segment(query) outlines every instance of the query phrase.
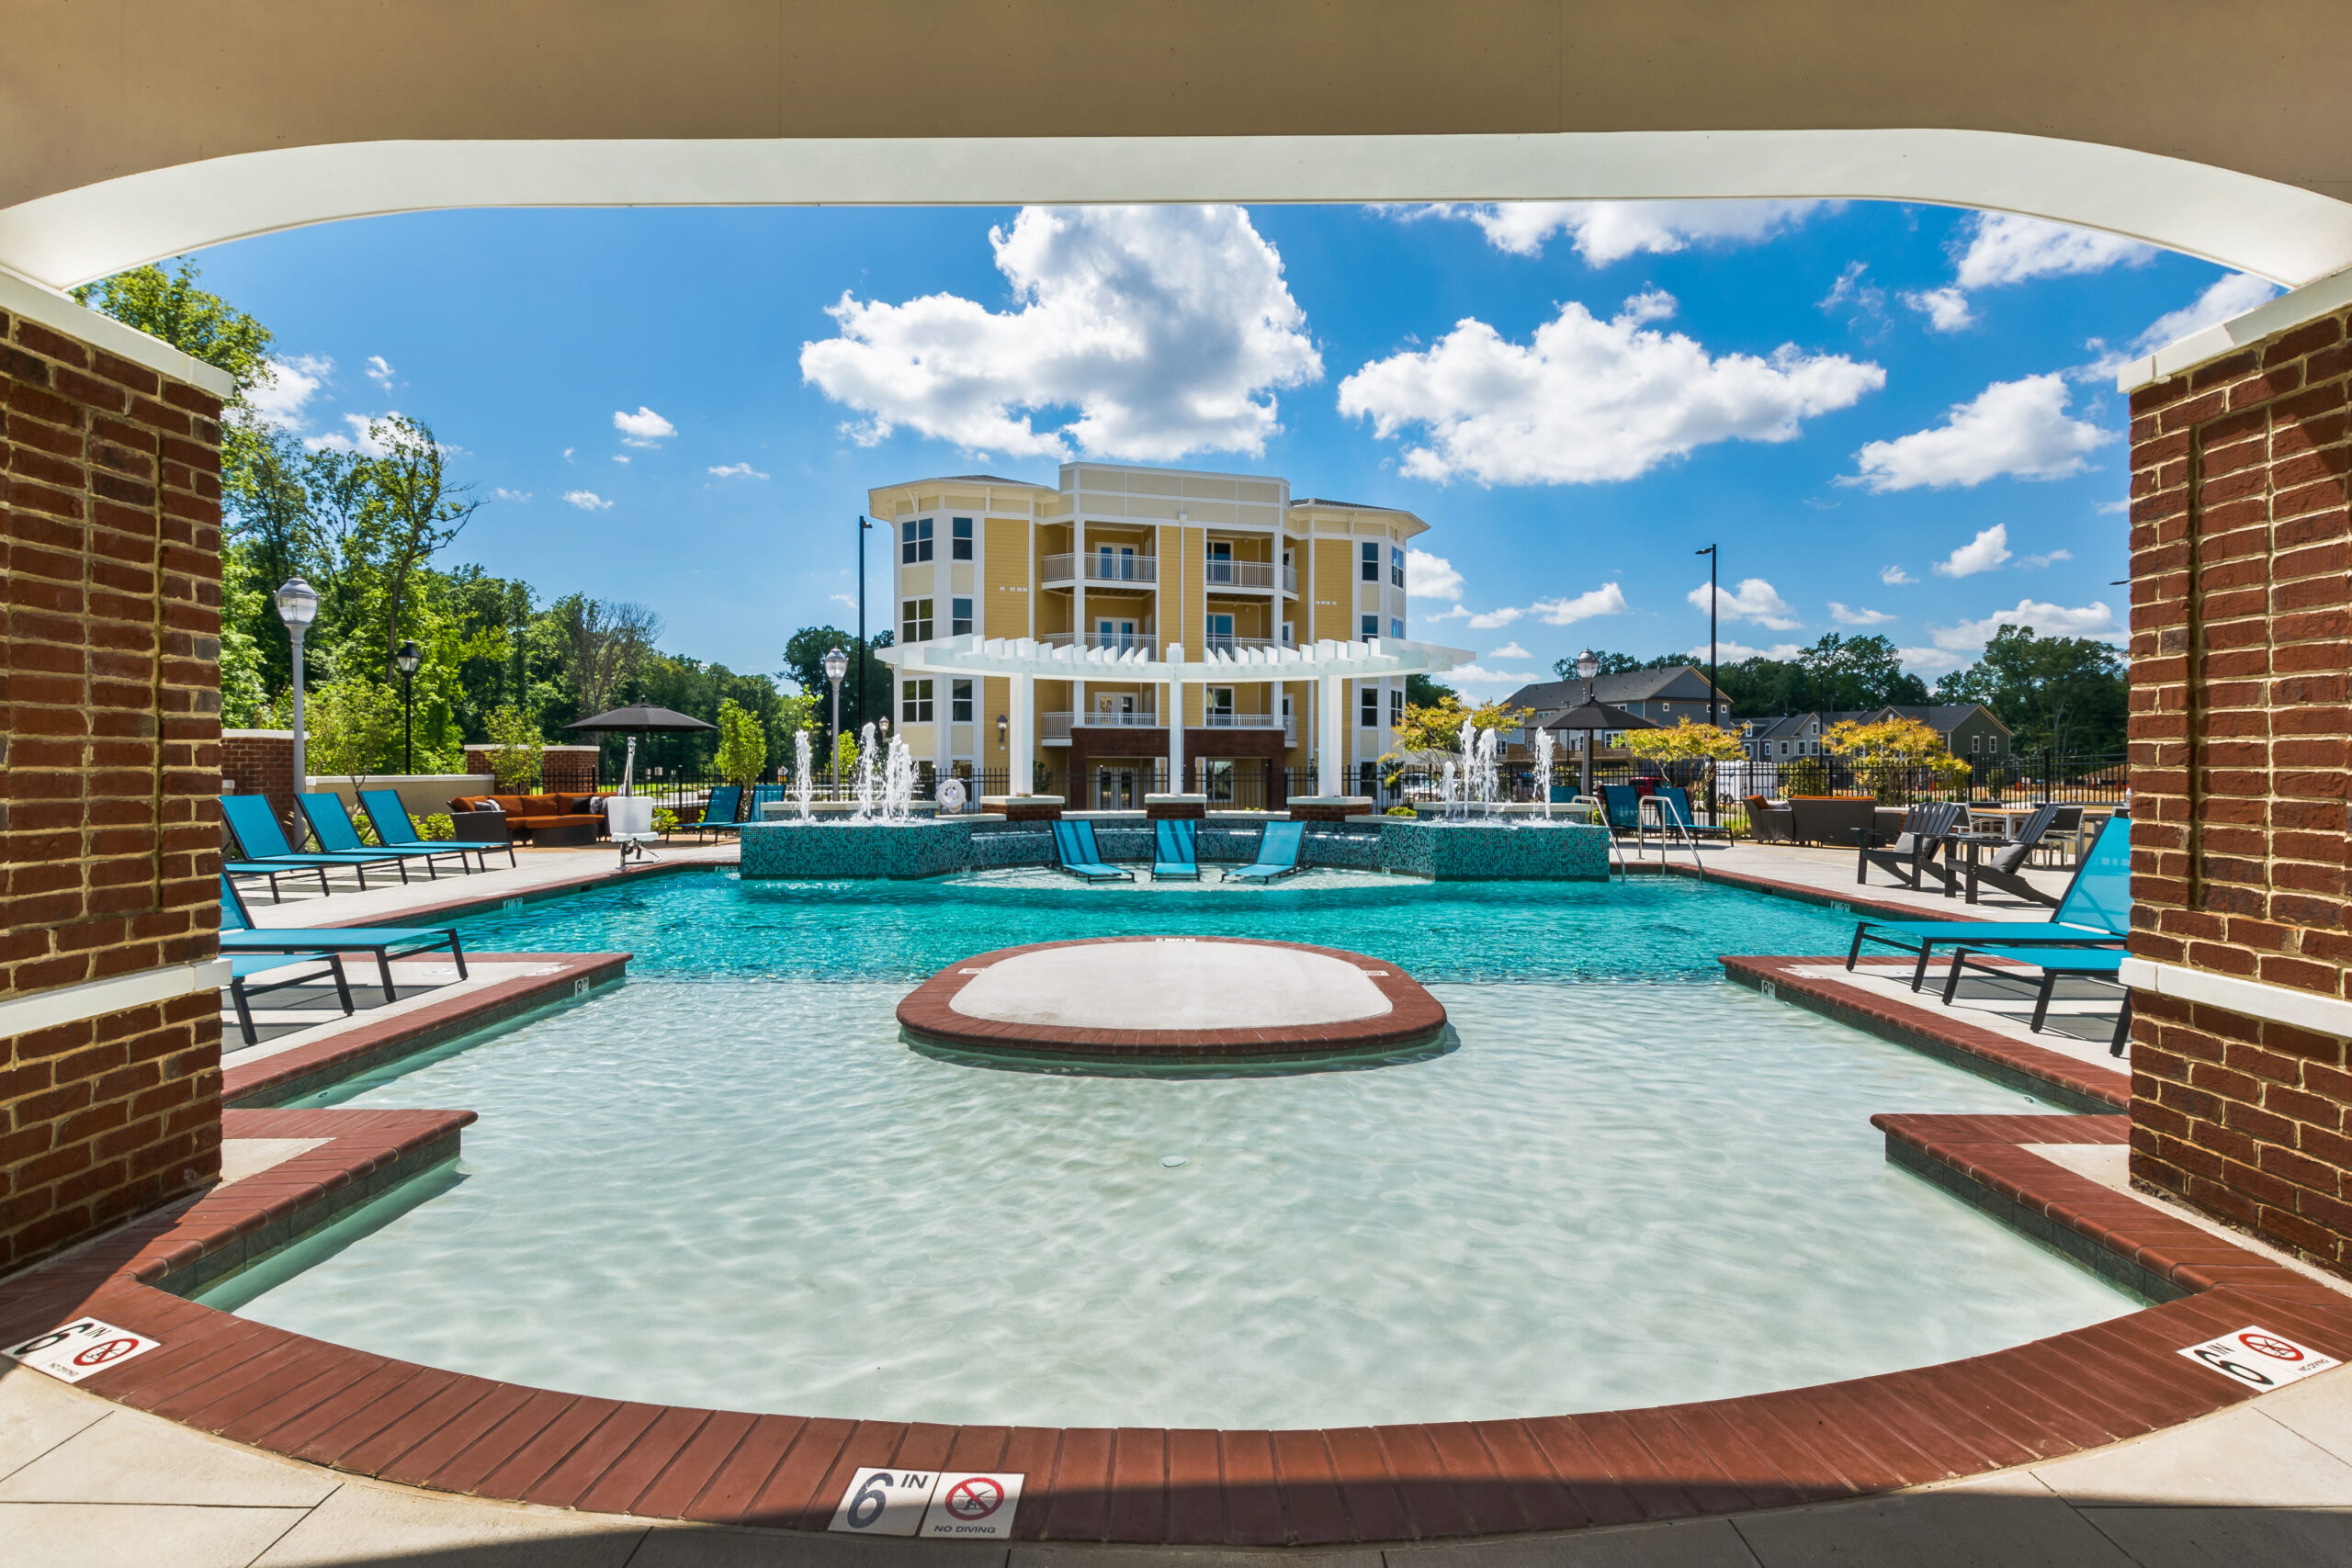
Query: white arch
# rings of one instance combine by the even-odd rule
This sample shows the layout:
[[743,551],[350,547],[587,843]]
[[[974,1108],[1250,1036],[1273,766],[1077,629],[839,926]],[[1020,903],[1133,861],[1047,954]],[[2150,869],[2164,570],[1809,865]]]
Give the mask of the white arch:
[[2119,233],[2296,287],[2352,266],[2352,203],[2222,168],[2110,146],[1999,132],[1939,130],[1848,130],[1295,137],[366,141],[243,153],[125,176],[0,209],[0,265],[56,288],[223,241],[352,217],[455,208],[763,205],[1000,205],[1150,201],[1339,202],[1676,197],[1882,198],[2014,211]]

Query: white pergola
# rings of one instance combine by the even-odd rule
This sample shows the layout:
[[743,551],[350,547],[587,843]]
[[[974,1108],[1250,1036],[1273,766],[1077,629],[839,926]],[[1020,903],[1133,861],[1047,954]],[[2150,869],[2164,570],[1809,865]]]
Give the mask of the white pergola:
[[[877,658],[902,675],[1004,677],[1010,680],[1008,754],[1019,760],[1034,754],[1036,680],[1135,682],[1166,686],[1170,784],[1182,778],[1184,684],[1307,681],[1317,682],[1317,794],[1340,795],[1343,736],[1342,680],[1444,672],[1475,659],[1470,651],[1399,639],[1324,640],[1304,647],[1212,649],[1191,660],[1181,643],[1168,644],[1165,659],[1141,648],[1115,649],[1055,645],[1030,638],[989,639],[974,636],[875,650]],[[1016,785],[1023,773],[1018,762],[1013,769]]]

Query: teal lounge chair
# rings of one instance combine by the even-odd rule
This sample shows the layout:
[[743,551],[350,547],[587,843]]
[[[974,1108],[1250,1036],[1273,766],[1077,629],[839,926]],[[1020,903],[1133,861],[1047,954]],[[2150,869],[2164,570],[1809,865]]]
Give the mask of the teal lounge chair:
[[[367,852],[339,796],[329,792],[298,794],[297,805],[322,849],[327,852],[352,853]],[[465,868],[465,853],[454,845],[399,845],[386,842],[375,852],[405,860],[423,861],[432,880],[437,880],[437,858],[458,857],[461,869]]]
[[[339,958],[329,953],[258,953],[232,959],[230,994],[243,1041],[249,1046],[259,1042],[250,1006],[251,997],[303,983],[324,973],[334,980],[344,1014],[349,1017],[356,1009]],[[247,977],[302,964],[316,965],[299,974],[256,987],[246,985]]]
[[447,948],[452,954],[461,980],[468,974],[459,937],[452,929],[375,927],[319,928],[263,931],[254,928],[237,891],[225,874],[221,878],[220,952],[230,956],[256,953],[367,953],[375,955],[388,1002],[397,995],[389,966],[390,960]]
[[[2106,980],[2120,986],[2120,967],[2127,954],[2120,949],[2038,949],[1993,944],[1982,948],[1956,946],[1943,993],[1943,1005],[1951,1006],[1963,967],[2006,978],[2015,977],[2011,971],[1972,960],[1973,953],[2034,965],[2042,970],[2030,1031],[2038,1033],[2043,1029],[2056,983],[2061,977],[2078,976]],[[2125,987],[2117,1021],[2110,1041],[2110,1055],[2123,1055],[2132,1018],[2131,991]]]
[[692,830],[698,834],[739,832],[741,825],[735,820],[742,796],[742,786],[730,784],[713,788],[707,801],[703,816],[697,822],[681,824],[681,830]]
[[388,789],[357,791],[361,807],[380,843],[389,848],[424,848],[480,855],[480,869],[488,871],[488,853],[503,847],[508,854],[511,867],[517,864],[512,843],[465,842],[453,840],[435,841],[424,839],[397,792]]
[[224,820],[242,857],[240,863],[254,866],[273,866],[278,869],[316,868],[322,870],[329,867],[348,867],[356,873],[362,891],[366,889],[366,869],[371,865],[390,865],[399,870],[403,883],[408,879],[401,857],[375,852],[304,853],[296,852],[287,840],[265,797],[257,795],[223,795],[220,796]]
[[1655,792],[1656,797],[1661,801],[1661,811],[1668,814],[1667,819],[1685,833],[1696,838],[1729,838],[1729,829],[1722,827],[1696,824],[1687,792],[1681,786],[1659,785]]
[[1918,955],[1911,988],[1919,991],[1934,948],[2041,947],[2120,948],[2128,936],[2131,914],[2129,821],[2119,816],[2105,825],[2051,919],[2046,921],[1955,921],[1944,922],[1860,920],[1846,966],[1852,970],[1865,941]]
[[1639,831],[1638,791],[1630,785],[1599,785],[1595,787],[1603,804],[1606,826],[1613,831]]
[[[1108,865],[1101,862],[1098,847],[1094,844],[1090,824],[1055,820],[1050,824],[1056,847],[1057,869],[1091,883],[1113,880],[1133,880],[1133,873]],[[1081,838],[1079,829],[1082,827],[1090,830]]]
[[1295,820],[1268,823],[1262,830],[1257,859],[1253,863],[1225,872],[1225,881],[1266,882],[1301,871],[1299,858],[1306,825]]
[[745,820],[751,824],[768,820],[763,812],[765,806],[772,803],[782,803],[786,797],[786,786],[779,784],[756,785],[752,788],[744,811]]
[[1151,871],[1153,880],[1199,880],[1200,874],[1196,852],[1196,829],[1193,821],[1163,819],[1154,822],[1156,855]]
[[280,864],[225,859],[222,865],[223,874],[237,877],[266,879],[274,904],[283,900],[277,880],[281,875],[300,874],[317,875],[322,897],[332,893],[327,880],[325,865]]

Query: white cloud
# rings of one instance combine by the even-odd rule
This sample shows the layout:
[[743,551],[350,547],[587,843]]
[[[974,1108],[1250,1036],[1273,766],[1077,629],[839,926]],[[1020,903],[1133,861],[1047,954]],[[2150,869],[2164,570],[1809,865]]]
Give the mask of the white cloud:
[[1796,438],[1804,418],[1849,406],[1885,382],[1883,368],[1839,355],[1807,355],[1786,344],[1767,358],[1737,353],[1713,357],[1691,337],[1645,328],[1675,310],[1671,297],[1654,289],[1627,299],[1616,317],[1603,321],[1572,300],[1524,346],[1507,341],[1488,324],[1468,317],[1426,351],[1408,351],[1369,363],[1341,382],[1339,412],[1351,417],[1372,417],[1377,437],[1391,439],[1410,425],[1424,428],[1428,444],[1405,447],[1401,467],[1409,476],[1442,481],[1463,475],[1485,483],[1581,483],[1631,479],[1702,445],[1733,439],[1780,442]]
[[[1736,590],[1715,589],[1718,618],[1728,621],[1752,620],[1773,630],[1792,630],[1801,627],[1804,622],[1766,579],[1751,578],[1742,581]],[[1687,595],[1688,602],[1703,612],[1708,608],[1710,585],[1702,582]]]
[[634,414],[616,410],[612,417],[614,427],[621,433],[625,445],[640,447],[653,446],[661,440],[676,435],[676,428],[671,422],[649,407],[641,405]]
[[845,593],[836,592],[828,596],[832,601],[838,603],[849,609],[855,610],[859,608],[859,602],[854,597]]
[[572,461],[576,447],[568,447],[563,450],[562,458],[567,462]]
[[1451,684],[1506,684],[1515,686],[1531,683],[1538,678],[1533,672],[1514,672],[1488,670],[1476,663],[1459,667],[1444,673],[1443,680]]
[[381,389],[388,391],[392,389],[394,378],[394,369],[381,355],[373,355],[368,356],[364,373]]
[[1863,626],[1889,624],[1896,618],[1893,615],[1866,608],[1855,609],[1832,600],[1829,606],[1833,622],[1840,626]]
[[2043,480],[2068,477],[2086,469],[2086,456],[2111,438],[2096,424],[2066,417],[2069,391],[2063,375],[2051,373],[1988,385],[1975,399],[1951,408],[1943,424],[1890,440],[1867,443],[1857,454],[1860,473],[1839,480],[1883,492],[1926,487],[1973,486],[2003,475]]
[[584,511],[597,511],[610,509],[615,502],[587,490],[574,490],[564,492],[563,499],[572,505]]
[[309,450],[362,454],[373,457],[386,457],[390,449],[372,435],[371,427],[379,419],[398,418],[398,411],[388,411],[383,416],[347,412],[342,416],[348,433],[331,431],[325,434],[303,437],[302,444]]
[[1516,642],[1512,641],[1498,649],[1491,650],[1487,657],[1498,660],[1515,659],[1521,660],[1533,658],[1532,654]]
[[1879,576],[1883,584],[1894,586],[1913,584],[1920,581],[1909,575],[1901,565],[1890,565],[1882,569]]
[[1968,243],[1955,263],[1955,282],[1962,291],[2015,284],[2043,276],[2098,272],[2119,265],[2142,265],[2157,254],[2154,247],[2121,236],[2010,213],[1984,212],[1976,214],[1968,231]]
[[1948,286],[1935,289],[1904,293],[1901,298],[1907,306],[1928,318],[1930,331],[1944,333],[1955,333],[1977,324],[1981,319],[1974,311],[1966,294],[1957,288]]
[[513,502],[526,502],[532,499],[532,492],[519,491],[501,487],[496,489],[492,492],[494,499]]
[[1905,671],[1925,677],[1939,675],[1962,668],[1973,661],[1973,657],[1959,652],[1938,648],[1905,647],[1896,649],[1900,665]]
[[718,478],[750,478],[764,480],[770,478],[769,474],[755,469],[747,462],[739,462],[731,465],[708,467],[707,470],[709,475]]
[[1407,592],[1409,597],[1459,601],[1464,586],[1464,579],[1446,558],[1416,547],[1407,550]]
[[1527,612],[1518,607],[1501,607],[1488,612],[1470,614],[1467,618],[1467,625],[1474,629],[1492,629],[1510,625],[1521,617]]
[[[1752,647],[1734,640],[1718,639],[1715,653],[1719,662],[1733,662],[1753,658],[1763,658],[1784,661],[1795,660],[1805,650],[1795,643],[1775,645],[1766,648]],[[1710,650],[1705,641],[1688,650],[1688,655],[1703,666]]]
[[625,465],[630,463],[631,459],[629,456],[621,454],[614,454],[611,458],[613,462]]
[[2121,643],[2125,636],[2108,604],[2097,601],[2086,606],[2070,607],[2022,598],[2014,608],[2000,611],[1977,620],[1965,620],[1949,627],[1929,627],[1930,637],[1936,648],[1950,653],[1966,653],[1972,660],[2003,624],[2030,626],[2039,637],[2090,637]]
[[2276,286],[2251,275],[2234,272],[2219,278],[2188,305],[2161,316],[2137,336],[2132,346],[2136,354],[2145,355],[2199,331],[2255,309],[2279,293]]
[[2131,509],[2131,502],[2127,498],[2098,503],[2094,509],[2098,513],[2114,515],[2128,515]]
[[1996,570],[2010,558],[2011,553],[2007,545],[2006,525],[1997,524],[1976,534],[1969,543],[1955,549],[1945,560],[1935,563],[1931,569],[1937,575],[1959,578]]
[[2018,565],[2019,570],[2037,570],[2045,568],[2056,562],[2073,559],[2070,550],[2060,548],[2043,554],[2030,555],[2019,558]]
[[334,367],[331,358],[318,355],[298,355],[288,358],[271,358],[246,394],[255,423],[291,431],[300,429],[307,423],[304,409]]
[[1670,254],[1695,244],[1722,246],[1762,242],[1802,223],[1825,203],[1804,200],[1657,200],[1636,201],[1523,201],[1476,204],[1446,204],[1390,209],[1408,220],[1428,217],[1467,220],[1477,224],[1494,247],[1524,257],[1540,255],[1547,240],[1566,234],[1588,265],[1602,266],[1640,253]]
[[1567,626],[1587,618],[1626,613],[1628,604],[1618,583],[1611,582],[1572,598],[1558,598],[1535,601],[1530,610],[1539,619],[1552,626]]
[[802,346],[803,378],[866,417],[843,428],[858,445],[877,445],[901,425],[974,451],[1056,457],[1084,454],[1160,462],[1211,449],[1258,454],[1280,427],[1273,390],[1319,379],[1323,366],[1283,277],[1281,258],[1238,206],[1023,208],[1010,229],[991,229],[989,240],[1018,308],[999,313],[956,295],[934,294],[897,305],[844,296],[831,309],[841,335]]

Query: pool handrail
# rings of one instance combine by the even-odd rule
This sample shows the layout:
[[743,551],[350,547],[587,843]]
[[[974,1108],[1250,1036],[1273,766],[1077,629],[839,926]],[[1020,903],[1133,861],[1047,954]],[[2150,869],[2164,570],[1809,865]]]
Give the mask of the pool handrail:
[[1306,825],[1303,821],[1270,821],[1261,831],[1257,858],[1252,863],[1225,872],[1225,880],[1267,881],[1305,870],[1299,863]]
[[2037,921],[1921,921],[1859,920],[1846,966],[1853,969],[1864,941],[1917,955],[1911,989],[1920,990],[1933,948],[1965,944],[1973,948],[1993,945],[2072,947],[2120,947],[2129,936],[2131,916],[2129,819],[2119,815],[2106,822],[2049,919]]
[[1156,855],[1150,873],[1154,880],[1199,879],[1201,874],[1197,860],[1196,826],[1190,819],[1160,819],[1154,822]]

